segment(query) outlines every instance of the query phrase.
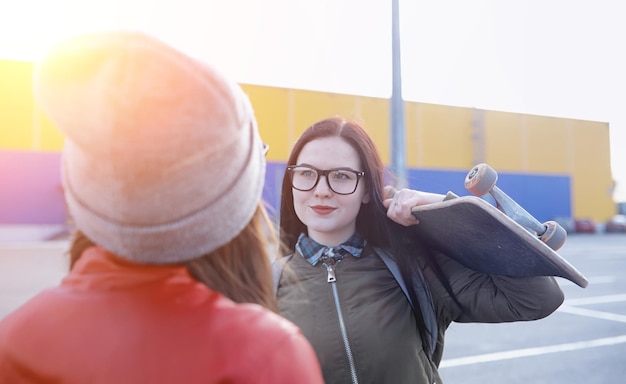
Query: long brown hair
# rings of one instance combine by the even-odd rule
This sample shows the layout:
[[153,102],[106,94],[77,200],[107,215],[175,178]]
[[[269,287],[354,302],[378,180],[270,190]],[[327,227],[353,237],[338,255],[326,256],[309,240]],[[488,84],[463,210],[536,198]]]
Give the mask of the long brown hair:
[[[221,293],[235,302],[259,304],[275,312],[278,308],[273,289],[271,266],[271,260],[274,254],[278,252],[278,240],[274,225],[268,217],[265,207],[260,202],[252,219],[233,240],[210,253],[179,264],[186,266],[192,276],[210,288]],[[84,250],[96,244],[79,230],[74,234],[69,251],[71,268],[80,257]]]

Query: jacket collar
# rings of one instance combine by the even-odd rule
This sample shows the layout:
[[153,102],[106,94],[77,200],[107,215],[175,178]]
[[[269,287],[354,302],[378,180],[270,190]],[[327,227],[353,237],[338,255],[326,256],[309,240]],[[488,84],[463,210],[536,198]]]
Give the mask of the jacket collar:
[[341,259],[349,255],[359,258],[366,245],[366,241],[360,234],[355,232],[346,242],[334,247],[327,247],[318,243],[302,233],[299,236],[296,246],[297,253],[303,256],[311,265],[315,266],[324,255],[333,255],[334,258]]
[[166,283],[171,284],[194,284],[198,283],[191,276],[186,267],[179,265],[156,265],[139,264],[119,257],[98,246],[94,246],[86,249],[77,261],[67,277],[63,278],[63,284],[89,289],[96,288],[100,290],[112,290]]

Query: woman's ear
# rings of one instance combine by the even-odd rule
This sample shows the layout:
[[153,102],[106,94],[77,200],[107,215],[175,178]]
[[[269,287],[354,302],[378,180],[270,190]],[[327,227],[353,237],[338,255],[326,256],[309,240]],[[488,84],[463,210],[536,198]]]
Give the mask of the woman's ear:
[[370,202],[370,195],[368,191],[367,193],[365,193],[362,199],[362,204],[366,204]]

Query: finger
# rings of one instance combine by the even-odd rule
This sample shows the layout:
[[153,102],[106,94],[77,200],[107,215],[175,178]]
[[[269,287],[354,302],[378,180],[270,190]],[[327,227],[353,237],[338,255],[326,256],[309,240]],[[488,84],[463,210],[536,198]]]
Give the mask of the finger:
[[410,213],[411,219],[411,223],[414,224],[419,224],[419,221],[416,216],[413,215],[412,211],[412,209]]
[[393,186],[389,185],[388,185],[384,187],[383,192],[383,206],[388,209],[392,207],[393,199],[394,195],[396,195],[396,190]]
[[388,185],[384,187],[383,194],[383,198],[385,199],[389,199],[393,198],[397,191],[393,186],[389,185]]

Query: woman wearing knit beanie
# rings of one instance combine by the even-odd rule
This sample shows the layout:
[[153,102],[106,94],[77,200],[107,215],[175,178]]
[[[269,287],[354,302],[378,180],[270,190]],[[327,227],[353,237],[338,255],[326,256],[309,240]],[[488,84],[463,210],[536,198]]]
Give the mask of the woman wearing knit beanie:
[[250,103],[241,89],[212,68],[147,35],[134,32],[101,32],[68,39],[55,46],[35,69],[34,85],[37,102],[65,137],[62,171],[66,200],[77,229],[70,249],[71,271],[59,286],[42,292],[0,322],[0,383],[56,382],[75,383],[322,383],[321,373],[313,349],[293,324],[278,316],[272,286],[267,229],[270,225],[261,200],[265,168],[263,147]]

